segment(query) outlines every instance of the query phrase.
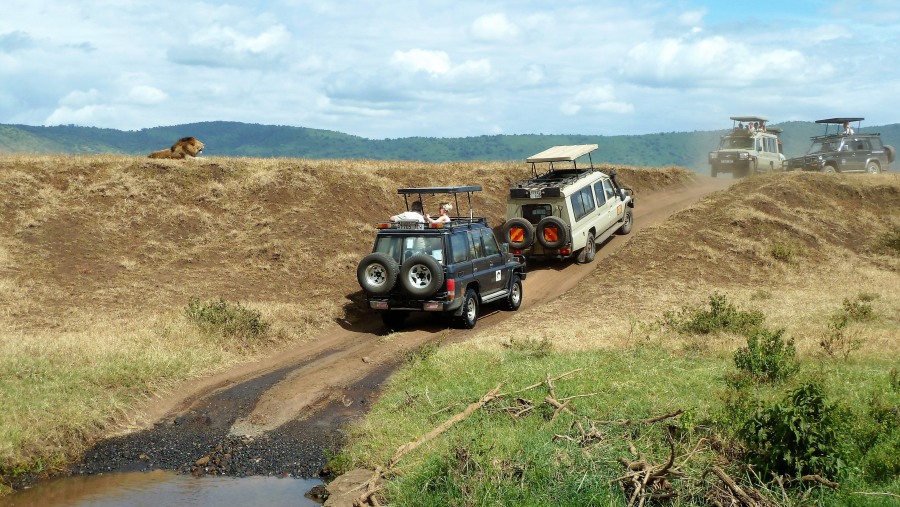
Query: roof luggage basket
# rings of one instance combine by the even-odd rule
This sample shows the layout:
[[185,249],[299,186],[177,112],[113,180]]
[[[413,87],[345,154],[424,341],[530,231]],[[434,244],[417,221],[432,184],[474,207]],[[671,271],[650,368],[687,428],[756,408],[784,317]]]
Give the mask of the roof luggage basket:
[[[410,210],[409,196],[417,196],[419,202],[423,202],[423,196],[433,196],[439,194],[448,194],[452,195],[457,216],[450,219],[459,221],[466,220],[470,223],[478,221],[484,221],[483,217],[474,217],[474,209],[472,203],[472,197],[475,192],[482,191],[482,187],[477,185],[475,186],[439,187],[424,187],[402,188],[398,189],[397,193],[403,195],[406,209]],[[459,214],[459,194],[466,194],[469,213],[468,218],[464,217]]]

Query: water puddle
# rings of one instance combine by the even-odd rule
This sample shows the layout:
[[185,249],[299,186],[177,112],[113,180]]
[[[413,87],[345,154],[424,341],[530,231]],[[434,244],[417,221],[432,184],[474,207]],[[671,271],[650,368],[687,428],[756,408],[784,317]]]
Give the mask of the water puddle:
[[148,507],[183,505],[245,506],[255,505],[311,507],[321,504],[304,496],[313,486],[324,484],[318,479],[308,479],[261,477],[236,478],[232,477],[198,477],[158,470],[149,472],[119,473],[85,476],[75,476],[42,481],[33,487],[0,499],[0,505],[20,507],[32,506],[53,507]]

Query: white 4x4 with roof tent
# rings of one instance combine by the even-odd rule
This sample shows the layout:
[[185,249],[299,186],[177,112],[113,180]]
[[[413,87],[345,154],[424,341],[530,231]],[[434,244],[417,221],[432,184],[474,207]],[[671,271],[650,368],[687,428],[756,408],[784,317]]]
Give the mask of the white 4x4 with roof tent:
[[[564,259],[577,255],[577,262],[588,263],[594,260],[597,245],[615,233],[628,234],[632,228],[634,200],[633,191],[618,185],[615,170],[608,175],[594,168],[590,154],[598,145],[555,146],[526,159],[532,169],[532,177],[512,186],[507,203],[507,220],[502,229],[502,241],[507,242],[514,253],[520,253],[533,258]],[[589,167],[578,167],[578,158],[588,156]],[[539,174],[539,166],[547,171]]]
[[775,171],[780,171],[784,168],[781,144],[777,134],[781,133],[781,129],[766,126],[767,119],[755,116],[732,116],[733,126],[731,131],[721,137],[717,150],[709,153],[708,158],[712,176],[716,177],[721,173],[732,173],[733,177],[748,176],[760,171],[768,172]]

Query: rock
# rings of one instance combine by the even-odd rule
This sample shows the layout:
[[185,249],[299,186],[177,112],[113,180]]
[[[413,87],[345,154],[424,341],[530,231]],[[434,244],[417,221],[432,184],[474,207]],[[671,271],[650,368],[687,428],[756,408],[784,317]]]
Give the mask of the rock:
[[316,485],[308,492],[306,494],[307,497],[313,499],[321,499],[323,500],[328,498],[328,492],[327,488],[323,485]]
[[202,467],[208,464],[210,460],[210,456],[208,455],[198,459],[195,463],[195,465]]
[[354,469],[338,477],[326,486],[328,497],[324,505],[327,507],[352,507],[356,499],[365,491],[363,485],[374,476],[374,471],[363,469]]
[[366,363],[371,363],[371,358],[367,357],[369,356],[364,356],[362,359],[363,362]]

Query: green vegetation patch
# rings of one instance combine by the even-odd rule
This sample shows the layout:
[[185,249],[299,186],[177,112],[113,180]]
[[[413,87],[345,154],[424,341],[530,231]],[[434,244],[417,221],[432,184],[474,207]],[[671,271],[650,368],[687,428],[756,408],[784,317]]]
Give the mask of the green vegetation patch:
[[185,310],[185,315],[193,322],[203,327],[208,331],[217,332],[228,338],[255,339],[265,335],[269,328],[269,323],[264,320],[258,310],[247,308],[238,303],[229,303],[222,299],[212,301],[202,302],[196,298],[191,298]]
[[725,331],[743,335],[753,335],[763,323],[764,317],[761,312],[752,310],[740,310],[732,303],[728,302],[726,295],[714,292],[709,298],[708,309],[685,306],[678,311],[671,311],[664,313],[663,324],[671,329],[684,334],[710,334]]
[[[711,354],[688,355],[641,347],[621,351],[535,352],[533,345],[510,347],[501,352],[473,351],[463,343],[422,356],[394,376],[386,392],[367,418],[351,429],[349,445],[331,462],[337,469],[386,467],[399,448],[432,432],[500,385],[500,395],[388,467],[383,500],[396,505],[626,505],[636,489],[632,478],[639,467],[670,467],[665,482],[654,478],[653,492],[670,495],[675,505],[708,505],[726,501],[723,483],[712,470],[715,465],[744,488],[781,504],[853,505],[890,505],[891,495],[852,495],[858,491],[900,492],[897,470],[899,393],[891,388],[897,381],[892,359],[831,362],[798,358],[783,331],[757,330],[734,360]],[[733,383],[743,363],[780,382]],[[841,483],[836,491],[807,476]]]

